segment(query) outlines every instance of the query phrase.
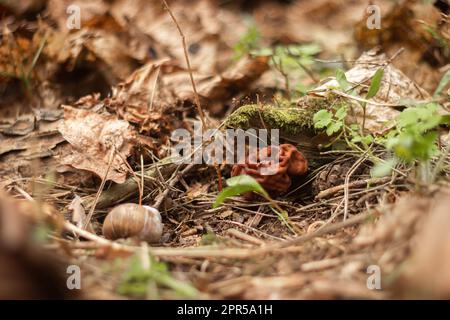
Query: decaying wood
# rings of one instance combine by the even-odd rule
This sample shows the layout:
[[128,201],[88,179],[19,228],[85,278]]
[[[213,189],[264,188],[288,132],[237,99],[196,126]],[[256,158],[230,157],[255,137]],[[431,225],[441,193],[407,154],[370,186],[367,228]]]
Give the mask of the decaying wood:
[[[108,207],[125,200],[138,193],[138,182],[132,177],[127,179],[125,183],[121,184],[117,184],[104,191],[100,196],[96,205],[96,208],[101,209]],[[169,178],[178,166],[169,158],[165,158],[153,165],[144,172],[145,176],[144,178],[145,186],[148,193],[148,188],[152,188],[156,186],[155,181],[159,176],[160,172],[162,176],[165,179]],[[84,199],[84,201],[89,208],[93,203],[94,199],[90,196],[88,199]]]

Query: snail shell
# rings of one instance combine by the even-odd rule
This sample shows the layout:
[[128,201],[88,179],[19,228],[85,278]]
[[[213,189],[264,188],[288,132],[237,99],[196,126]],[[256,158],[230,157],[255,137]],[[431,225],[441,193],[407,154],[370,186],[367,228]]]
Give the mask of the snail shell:
[[141,240],[151,243],[159,242],[162,235],[163,226],[160,213],[157,209],[147,206],[142,206],[132,203],[118,205],[110,211],[106,218],[105,218],[102,231],[104,236],[108,239],[114,240],[124,238],[136,237]]

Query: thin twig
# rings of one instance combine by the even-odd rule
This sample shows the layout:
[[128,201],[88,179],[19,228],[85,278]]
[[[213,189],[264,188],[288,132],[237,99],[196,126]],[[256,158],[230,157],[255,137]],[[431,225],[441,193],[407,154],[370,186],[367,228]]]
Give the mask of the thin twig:
[[[349,187],[349,188],[353,188],[364,187],[370,184],[376,185],[377,184],[382,184],[390,181],[392,179],[389,177],[382,177],[384,178],[367,179],[354,181],[346,185]],[[345,182],[344,184],[332,187],[328,189],[322,191],[317,195],[315,199],[323,199],[328,198],[333,195],[345,189],[346,186]]]
[[82,229],[86,229],[90,222],[94,213],[96,205],[102,192],[107,179],[108,174],[114,158],[115,152],[115,148],[113,147],[110,152],[109,160],[108,162],[108,166],[106,170],[100,186],[96,194],[95,200],[94,201],[91,207],[85,223]]
[[194,164],[188,164],[180,173],[176,172],[176,176],[170,182],[165,190],[159,197],[155,202],[153,206],[154,208],[159,209],[164,199],[166,198],[172,187],[174,187],[177,182],[178,184],[179,179],[182,177],[194,167]]
[[343,220],[345,221],[347,219],[348,213],[349,193],[349,182],[350,178],[359,166],[365,161],[367,157],[365,156],[364,156],[360,158],[352,165],[345,178],[344,198],[344,216]]
[[142,201],[144,190],[144,161],[142,153],[140,156],[141,174],[141,185],[139,197],[139,205],[142,205]]
[[361,214],[341,222],[333,224],[323,228],[319,228],[319,229],[309,234],[304,235],[284,242],[278,243],[272,246],[265,248],[266,249],[273,249],[271,250],[278,249],[298,245],[305,242],[313,239],[317,237],[337,231],[350,226],[362,223],[376,214],[372,212],[367,212],[369,213]]
[[139,193],[139,205],[143,204],[142,203],[142,199],[143,191],[144,186],[143,177],[141,177],[141,181],[138,177],[125,158],[120,152],[121,151],[116,151],[119,156],[124,163],[127,167],[129,171],[132,175],[136,181]]
[[152,111],[153,110],[153,106],[154,100],[155,95],[158,82],[158,80],[160,73],[161,67],[160,65],[156,67],[156,71],[157,73],[155,78],[155,82],[154,82],[152,91],[149,104],[148,111]]
[[166,1],[167,0],[161,0],[165,8],[168,12],[173,21],[174,22],[181,37],[184,53],[185,58],[192,86],[194,92],[194,96],[198,112],[202,123],[203,129],[206,129],[206,123],[204,114],[203,110],[201,106],[199,96],[196,87],[192,71],[188,53],[185,36],[178,22]]

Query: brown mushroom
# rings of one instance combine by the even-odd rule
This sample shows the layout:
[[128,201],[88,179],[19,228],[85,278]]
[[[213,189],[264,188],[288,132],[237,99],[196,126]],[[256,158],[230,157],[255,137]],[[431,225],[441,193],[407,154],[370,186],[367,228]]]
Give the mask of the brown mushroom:
[[[271,146],[258,150],[247,157],[245,164],[237,164],[233,166],[231,176],[236,176],[244,174],[250,175],[258,181],[267,191],[284,192],[288,190],[291,185],[291,178],[294,176],[299,176],[305,174],[308,168],[308,164],[306,158],[298,151],[296,147],[290,144],[282,144],[279,146]],[[263,169],[273,169],[273,174],[269,175],[264,173]],[[266,157],[271,157],[273,152],[278,153],[274,156],[278,158],[278,162]],[[245,195],[248,200],[250,195]]]

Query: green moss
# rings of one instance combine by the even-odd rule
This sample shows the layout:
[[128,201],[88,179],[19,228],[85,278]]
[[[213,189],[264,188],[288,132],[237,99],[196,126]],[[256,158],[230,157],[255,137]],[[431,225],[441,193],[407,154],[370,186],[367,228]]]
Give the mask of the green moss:
[[329,110],[333,109],[337,109],[343,105],[347,105],[348,104],[345,98],[330,93],[324,97],[320,97],[306,96],[299,100],[298,105],[301,108],[310,110],[315,113],[320,110],[324,109]]
[[290,108],[281,108],[270,106],[246,105],[240,108],[236,111],[227,119],[226,124],[227,127],[244,129],[256,128],[279,129],[288,134],[297,134],[306,131],[313,131],[313,123],[312,121],[314,113],[309,110],[296,107]]
[[335,95],[330,94],[325,97],[318,97],[306,96],[299,100],[296,105],[287,100],[277,101],[277,106],[252,104],[243,106],[230,115],[226,122],[226,126],[232,128],[242,128],[240,129],[258,128],[279,129],[286,134],[314,133],[313,117],[316,112],[323,109],[329,110],[333,109],[337,109],[341,106],[348,103],[343,98]]

